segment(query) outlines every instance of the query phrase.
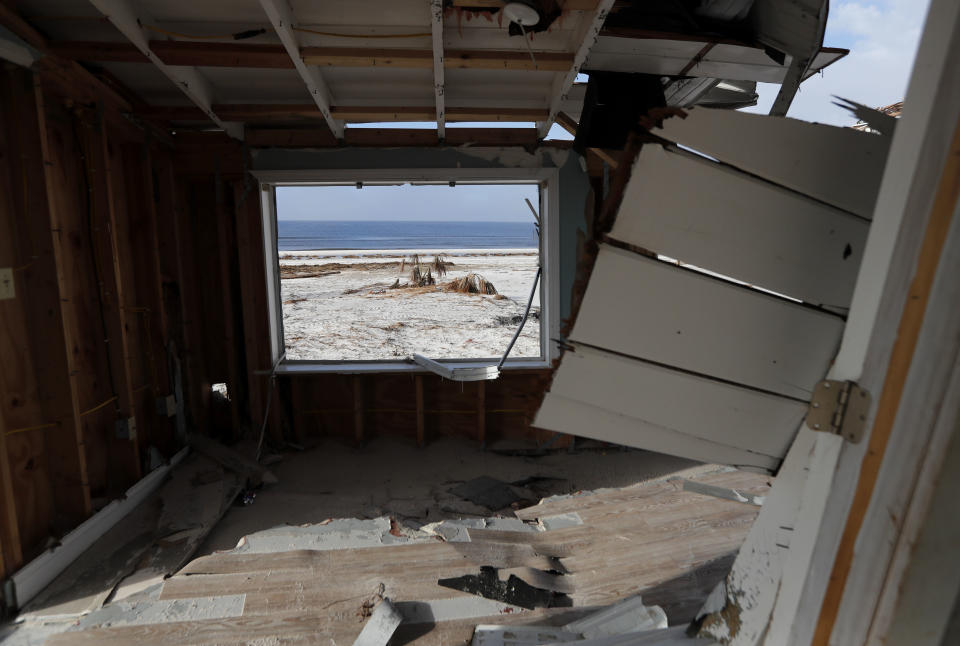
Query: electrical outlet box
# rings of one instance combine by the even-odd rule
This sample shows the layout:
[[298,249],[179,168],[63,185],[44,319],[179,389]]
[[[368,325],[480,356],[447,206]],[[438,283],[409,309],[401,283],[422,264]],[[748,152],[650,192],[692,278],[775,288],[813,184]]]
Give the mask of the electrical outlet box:
[[136,439],[137,435],[136,422],[135,417],[131,417],[126,419],[118,419],[115,423],[115,434],[118,439],[126,439],[132,441]]
[[15,298],[15,285],[13,272],[12,268],[0,268],[0,300]]
[[174,417],[177,413],[176,395],[171,394],[166,396],[156,398],[156,410],[158,415],[168,417]]

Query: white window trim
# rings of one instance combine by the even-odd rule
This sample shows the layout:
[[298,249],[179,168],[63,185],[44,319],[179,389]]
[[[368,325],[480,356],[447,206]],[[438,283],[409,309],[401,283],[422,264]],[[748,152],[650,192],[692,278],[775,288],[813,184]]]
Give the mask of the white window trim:
[[[541,358],[509,358],[503,366],[504,370],[549,368],[554,358],[559,355],[560,305],[559,278],[559,168],[492,168],[476,169],[422,168],[417,169],[327,169],[305,170],[264,170],[251,172],[260,182],[260,190],[271,356],[278,374],[423,372],[423,368],[412,362],[389,360],[289,360],[284,357],[283,316],[280,293],[279,256],[277,245],[277,220],[275,191],[277,186],[332,185],[357,182],[373,184],[436,183],[540,183],[541,238],[540,259],[543,268],[540,287],[541,327]],[[481,360],[436,358],[442,363],[465,367],[496,365],[498,358]]]

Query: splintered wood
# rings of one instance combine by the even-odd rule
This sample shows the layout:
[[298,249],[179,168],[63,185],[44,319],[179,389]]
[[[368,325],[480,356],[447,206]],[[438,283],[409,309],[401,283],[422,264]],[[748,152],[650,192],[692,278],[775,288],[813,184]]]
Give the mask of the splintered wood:
[[[241,595],[244,601],[238,616],[122,626],[87,628],[50,637],[48,646],[138,644],[142,646],[270,643],[275,644],[326,643],[352,645],[370,621],[371,609],[388,597],[404,618],[394,637],[405,644],[468,644],[477,623],[522,625],[569,621],[586,611],[639,593],[646,604],[663,606],[672,625],[688,622],[716,583],[723,578],[758,511],[758,506],[716,496],[717,488],[749,494],[751,500],[767,493],[768,477],[737,471],[699,471],[682,476],[715,492],[708,495],[684,486],[683,479],[661,480],[627,488],[558,498],[516,512],[517,518],[540,527],[560,527],[541,531],[513,531],[468,528],[469,542],[445,542],[440,539],[403,544],[322,551],[303,549],[265,553],[225,552],[197,558],[165,582],[155,603],[180,602],[202,608],[227,595]],[[476,574],[485,566],[495,567],[502,581],[513,575],[535,587],[566,595],[573,607],[526,610],[438,585],[438,580]],[[560,524],[551,519],[568,514]]]

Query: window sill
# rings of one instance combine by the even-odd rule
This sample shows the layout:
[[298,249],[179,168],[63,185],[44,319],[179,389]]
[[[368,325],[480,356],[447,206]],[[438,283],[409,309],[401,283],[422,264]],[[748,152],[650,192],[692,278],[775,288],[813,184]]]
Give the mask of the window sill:
[[[389,374],[394,373],[433,374],[411,361],[344,361],[340,362],[298,361],[289,360],[283,362],[277,367],[276,374],[282,376],[318,374]],[[551,369],[549,362],[541,359],[519,360],[508,360],[501,369],[502,372],[542,371]],[[494,366],[498,360],[489,360],[485,361],[439,361],[445,365],[460,368]]]

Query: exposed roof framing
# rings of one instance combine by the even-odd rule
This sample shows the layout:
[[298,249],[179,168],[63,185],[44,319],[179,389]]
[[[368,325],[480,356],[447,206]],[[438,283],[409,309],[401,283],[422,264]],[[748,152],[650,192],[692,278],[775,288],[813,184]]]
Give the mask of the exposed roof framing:
[[[275,69],[294,69],[294,64],[282,46],[276,45],[179,41],[152,41],[151,47],[155,54],[168,65],[186,65]],[[418,49],[352,47],[302,47],[299,54],[306,65],[337,67],[386,67],[412,69],[433,69],[434,50]],[[556,72],[568,70],[574,59],[572,54],[561,52],[534,52],[536,67],[526,51],[519,51],[447,49],[443,51],[443,68],[519,71],[535,70]],[[148,59],[134,46],[128,43],[85,41],[60,41],[51,44],[51,50],[63,57],[87,61],[110,62],[149,63]]]
[[547,119],[537,124],[538,133],[541,138],[545,138],[551,128],[564,100],[572,87],[580,70],[599,35],[608,14],[615,0],[600,0],[597,4],[595,13],[592,20],[586,26],[586,30],[582,38],[578,39],[579,44],[572,65],[563,77],[559,77],[554,83],[549,105],[549,113]]
[[[452,0],[453,7],[472,8],[480,8],[501,7],[506,4],[506,0]],[[596,9],[599,0],[566,0],[561,3],[564,10],[579,10],[588,11]]]
[[292,10],[286,0],[259,0],[262,6],[281,41],[294,66],[309,90],[311,96],[334,135],[338,139],[343,139],[343,123],[334,119],[330,112],[331,94],[319,70],[306,64],[301,57],[298,40],[293,30],[294,19]]
[[210,84],[194,67],[184,66],[170,66],[163,61],[152,51],[151,43],[140,25],[145,16],[137,15],[132,7],[124,0],[90,0],[91,4],[104,14],[115,27],[149,60],[187,96],[203,113],[232,137],[242,139],[243,135],[242,124],[225,122],[212,110],[213,90]]
[[[221,104],[212,106],[219,115],[232,120],[256,122],[318,120],[324,117],[313,104]],[[429,121],[438,120],[433,106],[331,106],[330,113],[334,120],[356,122]],[[541,108],[491,108],[471,107],[461,108],[451,107],[446,110],[446,121],[517,122],[533,122],[546,119],[547,111]],[[141,116],[166,121],[202,121],[205,115],[193,107],[185,106],[154,106],[138,111]]]
[[442,141],[445,137],[445,100],[443,25],[443,0],[431,0],[432,59],[433,63],[435,108],[438,136]]

